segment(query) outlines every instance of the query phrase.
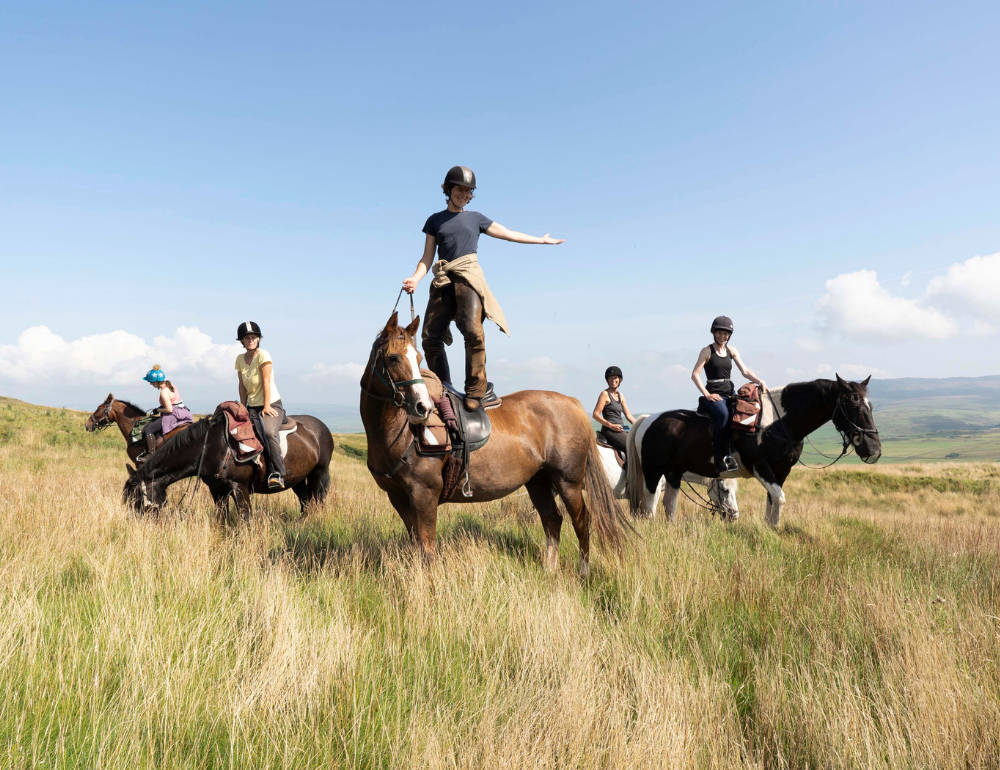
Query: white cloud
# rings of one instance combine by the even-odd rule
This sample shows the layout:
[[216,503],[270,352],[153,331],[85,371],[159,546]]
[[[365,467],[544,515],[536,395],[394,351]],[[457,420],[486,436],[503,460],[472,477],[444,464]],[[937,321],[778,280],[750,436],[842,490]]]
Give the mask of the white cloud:
[[894,296],[881,286],[874,271],[862,270],[852,273],[842,274],[826,282],[826,294],[815,304],[822,328],[855,338],[876,339],[889,339],[907,337],[917,337],[927,339],[944,339],[958,333],[958,324],[936,308],[925,306],[914,300]]
[[153,364],[159,363],[169,377],[173,372],[205,374],[214,379],[223,379],[230,376],[236,356],[242,349],[238,343],[224,344],[213,343],[210,336],[192,327],[179,327],[172,337],[157,336],[151,345],[138,336],[121,330],[83,337],[68,342],[45,326],[35,326],[22,331],[15,344],[0,344],[0,377],[23,383],[32,383],[55,378],[115,385],[136,383]]
[[945,275],[933,278],[928,285],[926,295],[928,299],[938,305],[944,305],[960,312],[971,312],[980,314],[1000,321],[1000,253],[988,256],[975,256],[962,263],[952,265]]
[[978,319],[974,321],[971,330],[972,334],[977,337],[984,337],[991,336],[997,332],[997,327],[994,326],[983,320]]
[[360,381],[364,371],[364,365],[355,363],[331,364],[316,363],[311,372],[302,376],[303,380],[311,382],[347,382],[356,383]]

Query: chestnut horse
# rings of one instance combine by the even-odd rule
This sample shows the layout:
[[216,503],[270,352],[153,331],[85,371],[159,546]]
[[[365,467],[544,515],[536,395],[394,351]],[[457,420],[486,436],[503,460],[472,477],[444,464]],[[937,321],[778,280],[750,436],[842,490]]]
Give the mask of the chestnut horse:
[[419,369],[420,357],[414,339],[419,327],[419,316],[405,327],[399,325],[395,311],[374,342],[361,382],[360,410],[367,436],[369,470],[405,524],[411,538],[428,560],[434,559],[438,506],[443,502],[480,502],[500,499],[524,486],[539,514],[546,536],[545,567],[556,569],[562,518],[556,503],[557,493],[569,514],[579,542],[581,576],[589,574],[590,539],[592,526],[605,546],[619,552],[631,528],[617,504],[603,469],[589,418],[577,400],[552,391],[522,391],[503,396],[502,405],[488,412],[493,428],[487,444],[469,455],[469,470],[473,496],[465,497],[457,487],[446,500],[441,500],[445,458],[417,455],[411,425],[421,426],[435,410],[427,384],[433,376]]
[[[108,397],[99,405],[87,419],[85,425],[85,430],[89,432],[97,431],[116,423],[126,442],[126,449],[128,457],[134,463],[140,455],[146,451],[146,446],[144,441],[134,445],[131,440],[131,432],[136,422],[147,414],[141,408],[130,402],[114,398],[113,394],[109,393]],[[157,435],[156,448],[162,445],[166,439],[179,433],[189,427],[193,423],[184,423],[177,427],[166,436]]]

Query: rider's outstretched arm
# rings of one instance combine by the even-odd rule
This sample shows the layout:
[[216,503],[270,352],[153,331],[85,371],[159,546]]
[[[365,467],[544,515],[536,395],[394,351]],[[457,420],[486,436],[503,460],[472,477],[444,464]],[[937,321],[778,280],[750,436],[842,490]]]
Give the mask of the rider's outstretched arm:
[[541,237],[537,237],[514,231],[508,229],[496,222],[493,222],[486,231],[486,234],[492,237],[517,243],[532,244],[558,244],[563,243],[566,239],[552,239],[548,233]]
[[420,280],[425,276],[433,262],[436,246],[436,238],[428,233],[425,238],[425,245],[424,252],[412,276],[404,280],[403,285],[404,290],[409,294],[413,294]]

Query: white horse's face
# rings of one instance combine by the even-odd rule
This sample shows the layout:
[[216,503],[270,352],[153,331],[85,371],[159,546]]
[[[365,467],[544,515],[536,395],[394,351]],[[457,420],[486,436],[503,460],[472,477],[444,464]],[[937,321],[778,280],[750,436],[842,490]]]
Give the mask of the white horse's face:
[[739,517],[739,513],[736,493],[738,488],[738,481],[734,479],[708,479],[708,486],[709,496],[712,501],[721,506],[725,520],[730,521],[736,521]]

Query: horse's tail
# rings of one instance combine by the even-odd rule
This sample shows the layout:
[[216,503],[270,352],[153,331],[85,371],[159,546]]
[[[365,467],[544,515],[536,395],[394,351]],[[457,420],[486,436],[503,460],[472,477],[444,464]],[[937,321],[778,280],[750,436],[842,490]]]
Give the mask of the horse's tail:
[[618,553],[622,551],[628,537],[635,533],[631,523],[623,516],[608,480],[598,449],[594,433],[590,430],[590,444],[588,448],[584,489],[586,503],[592,527],[600,535],[601,544]]
[[628,461],[626,479],[626,494],[629,504],[630,511],[634,516],[639,512],[643,499],[642,493],[644,482],[640,449],[637,439],[639,427],[650,415],[640,415],[635,421],[632,426],[627,439],[627,455]]

